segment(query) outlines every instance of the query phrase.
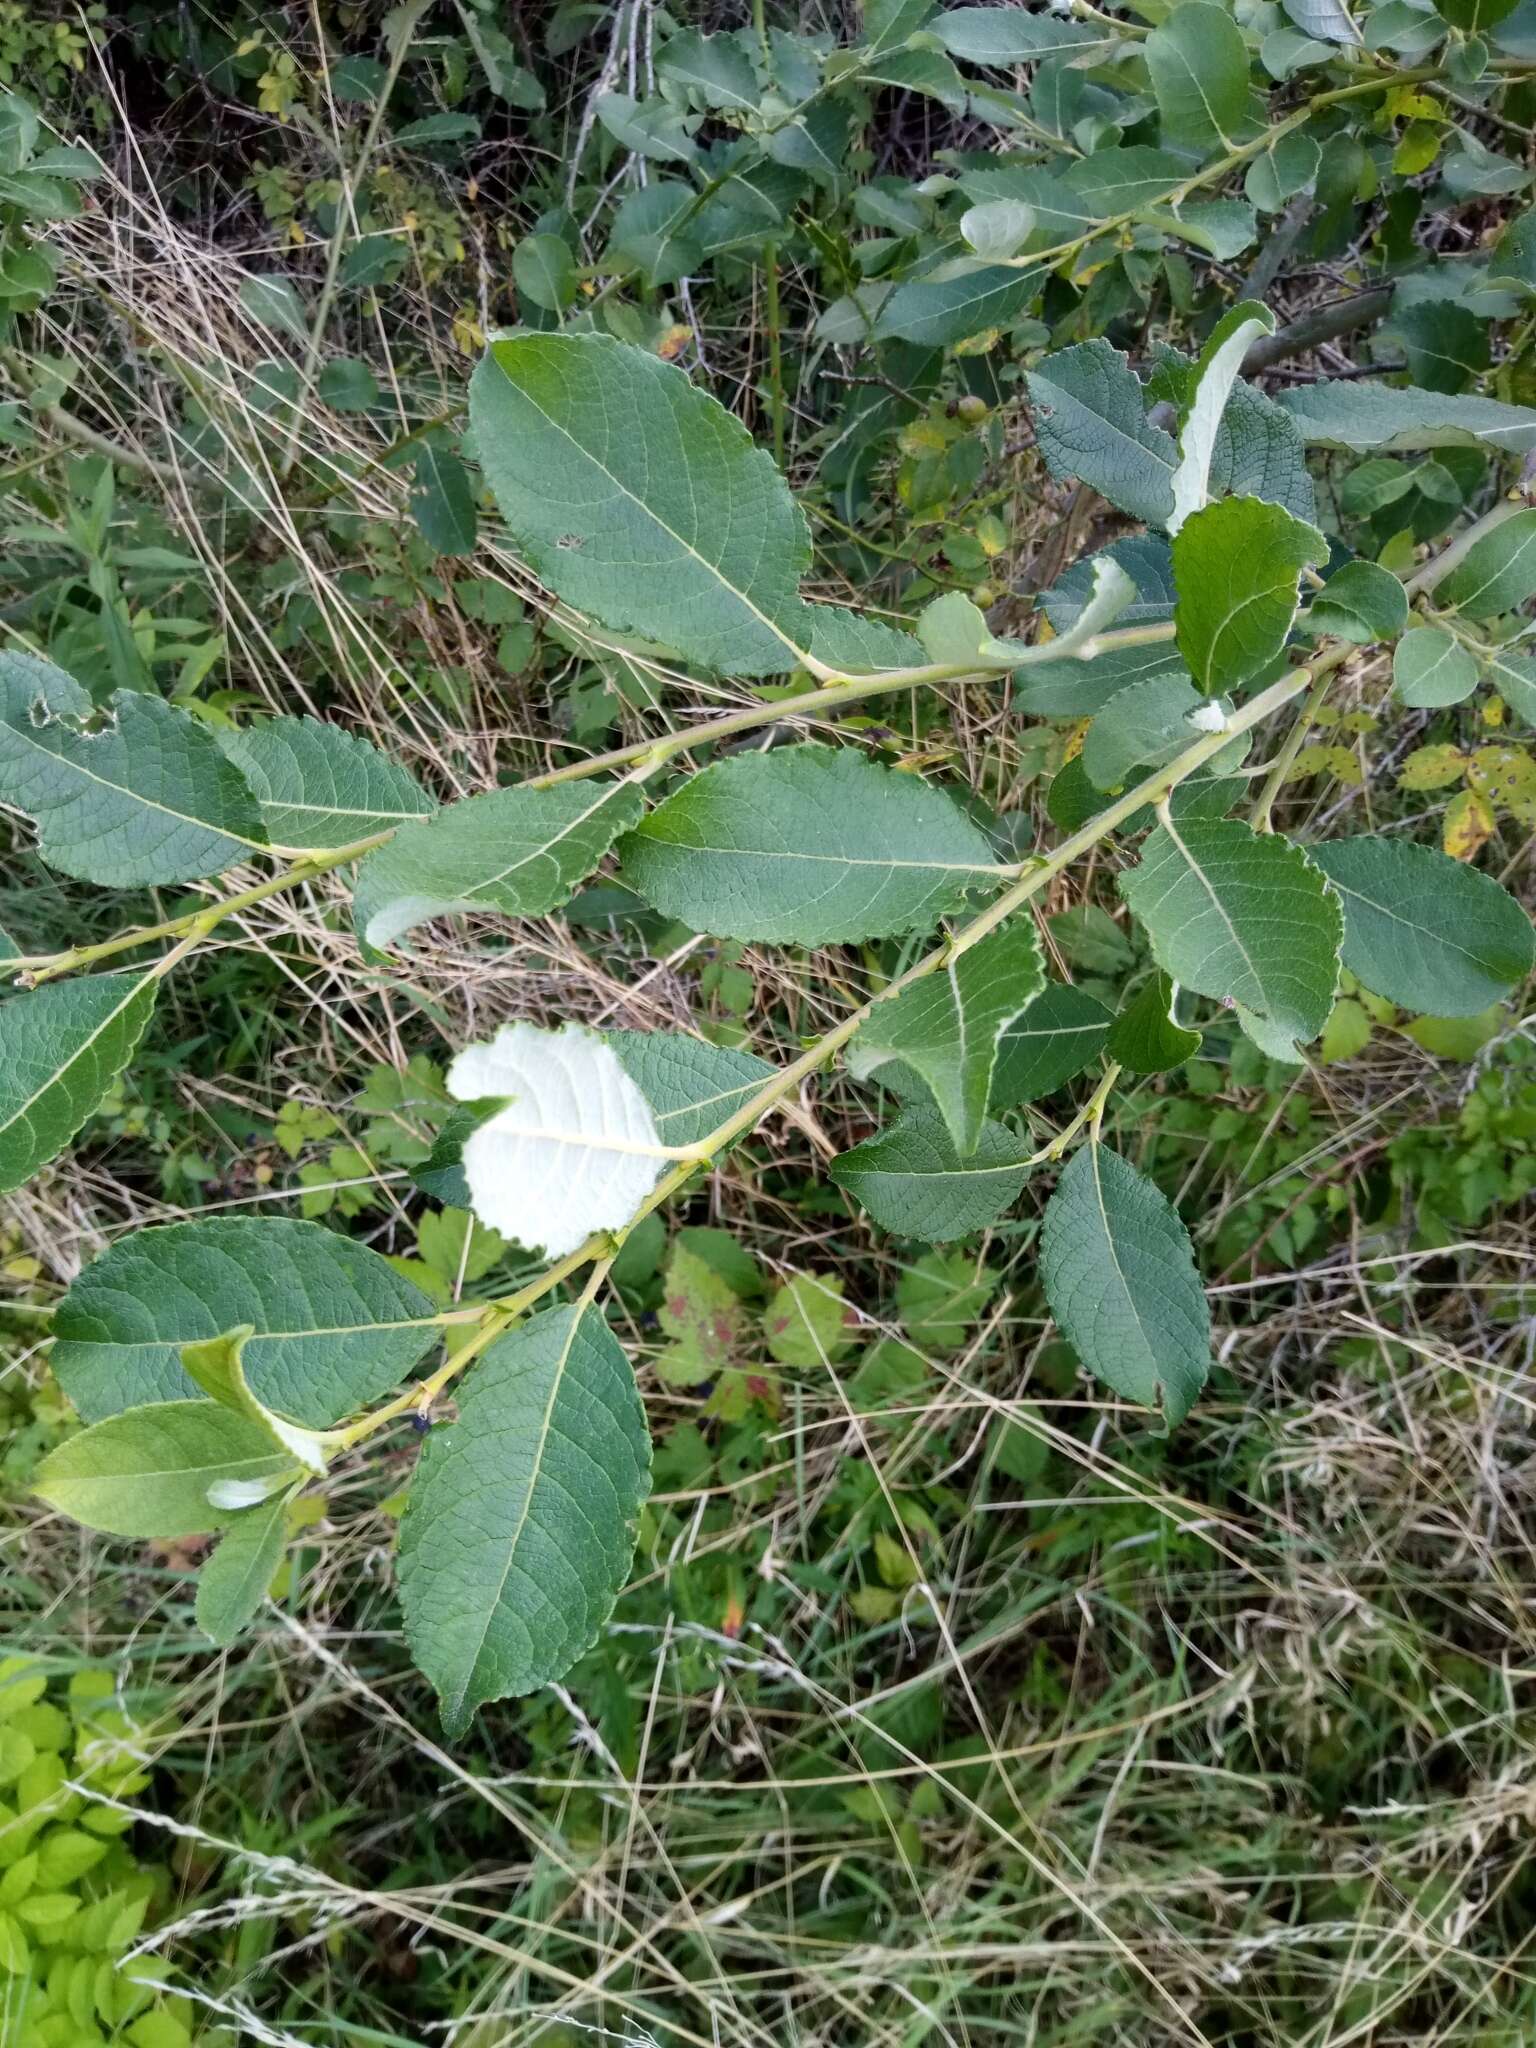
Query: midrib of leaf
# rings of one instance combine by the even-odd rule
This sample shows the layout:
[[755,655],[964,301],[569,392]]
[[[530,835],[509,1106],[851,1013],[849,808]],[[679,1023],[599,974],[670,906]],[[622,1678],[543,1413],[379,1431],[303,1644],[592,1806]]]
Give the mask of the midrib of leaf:
[[657,526],[700,565],[727,592],[750,612],[803,664],[807,651],[802,649],[766,614],[761,611],[743,591],[733,584],[688,541],[633,492],[565,427],[542,407],[522,385],[515,385],[518,392],[546,422],[582,456],[607,477],[615,490],[639,510],[646,519]]
[[504,1564],[494,1597],[486,1606],[484,1620],[465,1674],[454,1695],[455,1713],[460,1712],[490,1631],[491,1622],[500,1606],[522,1536],[528,1521],[546,1447],[553,1424],[554,1411],[569,1358],[585,1317],[586,1307],[583,1301],[574,1310],[570,1328],[561,1351],[540,1425],[523,1500],[516,1524],[506,1540]]
[[[42,746],[17,725],[8,723],[6,730],[25,741],[29,748],[54,765],[125,797],[147,810],[155,811],[185,825],[224,837],[263,853],[270,851],[266,843],[253,840],[229,827],[178,811],[128,786],[98,774],[74,757]],[[79,735],[83,744],[89,744],[89,735]]]
[[[371,1321],[361,1325],[322,1326],[280,1331],[257,1330],[251,1341],[257,1344],[368,1333],[380,1330],[395,1330],[438,1326],[442,1318],[434,1316],[386,1322]],[[169,1337],[138,1340],[123,1340],[112,1338],[70,1337],[69,1343],[98,1345],[116,1352],[128,1350],[176,1348],[179,1339]]]
[[[512,863],[474,885],[477,891],[497,885],[537,860],[547,858],[551,852],[596,814],[616,793],[633,784],[634,778],[630,777],[602,786],[593,802],[565,825]],[[431,823],[431,817],[425,817],[420,822]]]
[[1015,874],[1016,870],[1000,864],[939,861],[935,859],[907,859],[892,857],[865,857],[797,852],[790,850],[715,846],[690,842],[658,839],[653,842],[660,847],[674,847],[687,852],[766,860],[800,861],[841,868],[871,867],[886,870],[912,869],[921,871],[971,873],[998,876]]
[[1462,598],[1458,609],[1464,610],[1469,602],[1476,602],[1490,586],[1514,569],[1530,548],[1536,545],[1536,527],[1532,527],[1521,539],[1513,555],[1497,565],[1494,569],[1477,587]]
[[[1195,860],[1173,823],[1170,815],[1162,815],[1159,822],[1192,874],[1203,889],[1244,962],[1257,990],[1263,993],[1264,983],[1242,939],[1204,870]],[[1258,1012],[1256,1005],[1249,1005],[1258,1013],[1266,1016],[1269,1012]],[[1097,1156],[1095,1152],[1095,1172],[1097,1184]]]
[[69,1055],[0,1126],[0,1137],[29,1114],[36,1103],[67,1074],[74,1065],[87,1053],[97,1040],[121,1015],[137,994],[155,978],[152,973],[141,976],[131,987],[121,1003],[105,1017],[91,1033],[75,1047]]

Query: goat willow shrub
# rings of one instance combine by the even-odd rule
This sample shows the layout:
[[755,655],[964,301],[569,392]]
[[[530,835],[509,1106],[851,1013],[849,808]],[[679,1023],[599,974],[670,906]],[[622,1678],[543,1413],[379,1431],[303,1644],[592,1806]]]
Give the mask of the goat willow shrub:
[[[1475,135],[1509,136],[1533,110],[1528,7],[1189,0],[1129,17],[869,0],[860,42],[662,26],[650,98],[600,97],[605,146],[651,158],[651,174],[613,212],[590,308],[570,215],[542,219],[513,266],[526,325],[491,341],[471,382],[463,447],[437,436],[412,506],[435,547],[466,552],[484,509],[473,463],[525,563],[569,609],[708,678],[795,678],[720,721],[715,738],[963,679],[1080,736],[1050,794],[1058,842],[1026,861],[963,790],[882,763],[856,737],[717,754],[682,734],[440,808],[401,765],[323,721],[282,717],[222,736],[181,708],[128,689],[101,704],[41,653],[0,654],[0,798],[33,820],[43,860],[87,884],[172,886],[260,863],[269,893],[328,869],[353,878],[358,939],[376,974],[428,920],[467,911],[531,918],[556,910],[607,861],[655,912],[726,941],[807,947],[903,940],[908,966],[787,1070],[697,1036],[512,1025],[452,1061],[452,1109],[418,1183],[551,1262],[519,1294],[450,1315],[385,1258],[313,1222],[205,1219],[126,1236],[80,1276],[56,1312],[54,1370],[87,1424],[43,1461],[40,1494],[87,1525],[133,1539],[221,1532],[199,1580],[198,1620],[222,1644],[252,1617],[281,1559],[292,1503],[334,1460],[455,1381],[458,1417],[429,1431],[403,1519],[398,1568],[409,1642],[457,1735],[481,1705],[557,1678],[595,1638],[625,1579],[651,1466],[643,1404],[602,1302],[608,1268],[637,1224],[833,1058],[900,1099],[885,1127],[831,1164],[831,1179],[885,1231],[938,1244],[985,1229],[1024,1196],[1044,1203],[1038,1270],[1047,1303],[1090,1375],[1171,1427],[1199,1400],[1210,1362],[1210,1317],[1188,1234],[1166,1197],[1101,1135],[1119,1077],[1178,1071],[1219,1009],[1272,1060],[1302,1063],[1328,1026],[1341,988],[1434,1019],[1481,1018],[1531,971],[1530,920],[1492,876],[1395,828],[1333,837],[1274,829],[1275,798],[1330,717],[1326,691],[1347,664],[1377,675],[1409,712],[1495,691],[1500,715],[1536,723],[1536,662],[1519,651],[1536,582],[1536,514],[1517,503],[1536,428],[1530,395],[1536,232],[1522,199],[1486,234],[1487,196],[1524,193],[1528,169]],[[948,377],[962,387],[927,464],[975,481],[1003,402],[1022,400],[1047,469],[1123,514],[1122,538],[1062,570],[1024,639],[999,638],[968,596],[940,594],[904,628],[808,598],[809,527],[773,456],[657,346],[647,295],[725,264],[771,264],[793,236],[824,291],[806,346],[844,354],[853,393],[812,487],[857,504],[857,479]],[[132,1061],[161,990],[231,907],[225,896],[151,936],[12,964],[18,990],[0,1008],[0,1187],[15,1188],[60,1154]],[[1264,290],[1287,259],[1343,262],[1360,234],[1388,321],[1361,377],[1258,389],[1252,373],[1310,338],[1277,337]],[[1109,857],[1146,956],[1116,1014],[1050,976],[1035,922],[1044,892],[1092,850]],[[19,100],[4,115],[4,319],[14,328],[53,287],[46,225],[78,205],[79,153],[48,150]],[[944,151],[931,177],[856,179],[858,143],[893,90],[990,122],[1002,147]],[[1055,1141],[1035,1148],[1020,1110],[1097,1063],[1097,1087]],[[274,346],[303,345],[306,307],[291,285],[284,292]],[[1134,364],[1102,330],[1169,332]],[[908,497],[943,497],[919,461]],[[850,200],[858,241],[825,225]]]

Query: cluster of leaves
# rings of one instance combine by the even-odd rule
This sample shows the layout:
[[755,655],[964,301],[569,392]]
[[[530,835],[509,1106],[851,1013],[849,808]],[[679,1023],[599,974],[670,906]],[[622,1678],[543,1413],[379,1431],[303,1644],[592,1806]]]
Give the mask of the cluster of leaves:
[[52,1699],[47,1669],[34,1660],[13,1656],[0,1661],[0,2004],[10,2048],[189,2048],[195,2029],[190,2001],[178,1993],[169,1968],[158,1956],[129,1956],[160,1889],[155,1872],[139,1866],[124,1838],[133,1821],[132,1801],[149,1782],[136,1753],[136,1731],[115,1702],[110,1672],[82,1667]]
[[[118,665],[94,688],[36,652],[0,654],[0,796],[35,825],[39,855],[60,875],[114,889],[180,886],[271,861],[264,879],[141,932],[14,964],[24,989],[0,1007],[0,1188],[17,1188],[62,1151],[129,1068],[169,973],[227,918],[300,880],[347,872],[359,951],[378,974],[439,918],[553,913],[606,864],[655,917],[734,946],[906,946],[893,977],[784,1069],[709,1036],[511,1024],[453,1057],[431,1146],[401,1163],[458,1220],[459,1272],[424,1252],[419,1274],[309,1222],[195,1221],[125,1237],[79,1278],[55,1316],[54,1371],[89,1425],[43,1461],[38,1490],[77,1519],[128,1538],[222,1532],[197,1596],[202,1627],[225,1643],[260,1606],[304,1486],[464,1373],[456,1418],[428,1434],[401,1526],[400,1582],[408,1639],[457,1733],[483,1702],[536,1688],[590,1646],[626,1574],[651,1467],[643,1403],[597,1292],[654,1212],[835,1054],[899,1107],[829,1173],[879,1228],[928,1246],[974,1237],[1054,1174],[1038,1237],[1043,1296],[1082,1366],[1167,1426],[1187,1415],[1210,1370],[1210,1315],[1186,1228],[1164,1191],[1102,1137],[1119,1077],[1176,1073],[1218,1022],[1275,1063],[1345,1051],[1353,1016],[1483,1019],[1524,981],[1536,956],[1525,911],[1471,860],[1482,840],[1458,821],[1439,852],[1394,830],[1305,840],[1274,829],[1274,808],[1333,677],[1388,649],[1397,704],[1433,714],[1486,689],[1527,722],[1536,706],[1523,610],[1536,590],[1536,511],[1497,501],[1507,462],[1536,448],[1515,351],[1495,398],[1486,323],[1526,309],[1536,286],[1529,213],[1503,229],[1485,260],[1420,262],[1416,204],[1389,209],[1381,241],[1411,383],[1315,381],[1270,397],[1245,375],[1277,339],[1261,298],[1231,300],[1221,270],[1312,194],[1314,254],[1336,247],[1359,200],[1437,164],[1452,199],[1518,190],[1524,171],[1451,127],[1422,85],[1445,76],[1479,105],[1522,86],[1520,41],[1497,5],[1378,8],[1364,35],[1341,5],[1245,11],[1185,0],[1153,24],[876,0],[858,41],[674,28],[657,51],[653,94],[599,93],[593,117],[615,148],[666,168],[622,201],[595,266],[568,211],[555,207],[515,251],[521,327],[490,344],[470,385],[468,439],[436,428],[412,446],[420,536],[449,557],[473,550],[483,481],[523,561],[557,600],[628,650],[712,677],[792,679],[714,722],[443,805],[390,755],[316,718],[210,722]],[[597,276],[650,293],[743,259],[771,268],[790,234],[814,244],[829,292],[815,340],[876,364],[881,401],[832,424],[842,456],[914,426],[907,395],[938,377],[892,350],[1004,360],[1047,472],[1140,528],[1068,567],[1042,596],[1032,638],[1009,636],[952,577],[914,580],[903,624],[809,595],[810,528],[777,463],[677,364],[625,290],[584,300]],[[981,800],[844,743],[731,750],[738,732],[952,681],[1006,686],[1014,712],[1073,729],[1048,793],[1059,843],[1034,857]],[[661,1377],[731,1415],[772,1396],[754,1366],[825,1367],[848,1346],[836,1288],[799,1275],[759,1310],[760,1272],[682,1237],[663,1276]],[[877,97],[897,90],[997,125],[1017,148],[948,152],[943,173],[860,185],[853,246],[815,226],[816,197],[840,185]],[[1102,987],[1051,978],[1034,899],[1098,845],[1113,854],[1128,932],[1098,913],[1122,956]],[[301,359],[277,365],[275,395],[366,411],[376,395],[339,362],[315,379],[318,331],[288,278],[247,277],[244,310]],[[956,403],[956,426],[908,440],[907,497],[937,507],[974,482],[987,450]],[[30,252],[39,181],[66,187],[16,100],[10,233]],[[1454,750],[1473,802],[1523,816],[1522,749]],[[1100,330],[1167,302],[1190,315],[1192,352],[1162,344],[1139,370]],[[472,1263],[483,1279],[506,1243],[551,1262],[516,1292],[450,1307]],[[347,73],[348,94],[380,113],[410,48],[411,9],[391,26],[390,63]],[[1067,1126],[1040,1144],[1032,1106],[1092,1067],[1097,1085]],[[469,11],[480,59],[517,104],[516,61]],[[1307,698],[1273,763],[1250,764],[1251,737]],[[973,1287],[970,1256],[937,1251],[914,1271]],[[419,1394],[390,1395],[440,1341],[448,1351]],[[162,940],[149,965],[117,969],[118,951]],[[683,752],[722,741],[707,766],[673,774]],[[975,76],[1026,65],[1027,93]],[[292,1149],[323,1135],[294,1114]],[[1419,546],[1458,529],[1428,569]]]

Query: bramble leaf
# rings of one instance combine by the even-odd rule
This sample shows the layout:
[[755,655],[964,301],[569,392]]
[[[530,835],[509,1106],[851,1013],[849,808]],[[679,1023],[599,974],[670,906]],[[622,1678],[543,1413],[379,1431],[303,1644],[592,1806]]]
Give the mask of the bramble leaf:
[[457,1421],[434,1428],[426,1440],[402,1521],[399,1564],[400,1593],[411,1654],[438,1692],[444,1727],[450,1736],[462,1735],[482,1703],[523,1694],[562,1674],[595,1640],[622,1586],[633,1549],[637,1515],[649,1488],[650,1451],[644,1415],[628,1361],[598,1310],[563,1307],[541,1312],[493,1344],[463,1384]]

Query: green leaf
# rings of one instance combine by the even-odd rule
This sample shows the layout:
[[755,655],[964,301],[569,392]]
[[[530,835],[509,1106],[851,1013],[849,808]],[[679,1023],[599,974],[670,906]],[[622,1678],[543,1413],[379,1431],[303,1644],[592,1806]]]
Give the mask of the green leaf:
[[1321,533],[1278,506],[1253,498],[1227,498],[1204,508],[1186,521],[1173,542],[1173,568],[1179,595],[1175,613],[1177,644],[1197,684],[1209,695],[1223,694],[1253,678],[1281,652],[1297,612],[1300,571],[1327,559],[1328,545]]
[[843,1280],[807,1274],[793,1274],[775,1289],[763,1312],[763,1334],[770,1355],[777,1363],[810,1370],[837,1361],[851,1348],[858,1320],[842,1299]]
[[863,1079],[887,1061],[898,1060],[921,1076],[932,1094],[960,1156],[969,1156],[978,1142],[989,1099],[1000,1035],[1044,988],[1044,962],[1034,921],[1026,918],[1001,927],[953,958],[937,973],[876,1004],[848,1050],[848,1067]]
[[232,1515],[222,1538],[199,1572],[194,1616],[199,1629],[221,1648],[233,1643],[257,1611],[273,1579],[284,1550],[287,1500],[281,1493],[260,1504]]
[[28,993],[8,996],[0,1006],[0,1192],[19,1187],[66,1146],[100,1103],[131,1058],[153,1011],[158,984],[155,977],[107,974],[47,984]]
[[1182,0],[1141,45],[1160,112],[1163,142],[1170,147],[1195,150],[1203,156],[1229,151],[1253,133],[1248,51],[1231,13],[1211,0]]
[[222,1527],[231,1510],[214,1504],[209,1495],[229,1489],[268,1489],[293,1469],[293,1459],[275,1448],[265,1430],[211,1402],[173,1401],[129,1409],[73,1434],[42,1460],[35,1477],[35,1490],[47,1503],[92,1528],[128,1538],[176,1538]]
[[610,1031],[604,1035],[623,1068],[647,1101],[659,1136],[668,1146],[696,1146],[741,1108],[777,1074],[777,1068],[751,1054],[681,1033]]
[[1139,867],[1120,878],[1120,892],[1146,929],[1157,964],[1180,985],[1221,1001],[1230,1001],[1269,1027],[1263,1041],[1306,1044],[1320,1032],[1333,1004],[1342,918],[1320,872],[1297,848],[1277,836],[1257,834],[1239,821],[1187,818],[1162,824],[1147,840]]
[[1407,624],[1409,614],[1407,597],[1400,579],[1376,563],[1358,560],[1346,563],[1329,578],[1324,589],[1313,598],[1303,622],[1308,630],[1366,646],[1399,635]]
[[961,1349],[969,1340],[971,1330],[996,1290],[997,1276],[966,1253],[932,1251],[902,1269],[897,1285],[897,1307],[908,1336],[921,1348],[944,1354]]
[[811,558],[804,520],[771,460],[723,406],[653,354],[597,335],[519,334],[494,342],[471,382],[470,409],[479,461],[516,542],[542,580],[563,599],[613,629],[648,636],[709,667],[742,676],[782,671],[797,662],[802,611],[797,585]]
[[0,653],[0,795],[37,824],[40,854],[50,865],[69,875],[114,887],[177,882],[213,875],[265,844],[265,831],[254,799],[207,729],[187,714],[139,691],[118,690],[105,713],[98,713],[85,689],[54,665],[28,654]]
[[1105,1044],[1112,1021],[1111,1013],[1091,996],[1068,984],[1050,984],[1001,1036],[989,1107],[996,1113],[1039,1099],[1056,1091],[1093,1062]]
[[1436,850],[1399,839],[1358,836],[1308,849],[1343,903],[1343,963],[1368,990],[1407,1009],[1445,1018],[1476,1015],[1523,982],[1536,962],[1531,920],[1519,903],[1491,877]]
[[926,928],[957,907],[967,890],[998,878],[998,869],[985,838],[946,794],[916,777],[879,766],[849,749],[808,744],[723,759],[692,778],[620,844],[625,877],[653,907],[701,932],[811,946],[861,940]]
[[185,1345],[180,1353],[183,1369],[205,1395],[226,1409],[264,1430],[273,1448],[316,1475],[325,1473],[328,1452],[340,1442],[337,1433],[306,1430],[265,1406],[254,1395],[247,1380],[242,1357],[245,1344],[255,1332],[247,1322],[214,1338]]
[[535,234],[522,238],[513,252],[513,278],[523,298],[546,310],[558,313],[575,302],[579,289],[575,260],[565,241],[555,234]]
[[1157,971],[1119,1012],[1110,1030],[1105,1047],[1106,1056],[1128,1071],[1137,1074],[1159,1073],[1175,1069],[1199,1051],[1203,1034],[1178,1025],[1173,1013],[1174,987],[1167,975]]
[[242,1363],[260,1403],[310,1428],[324,1429],[391,1390],[437,1340],[436,1305],[378,1254],[315,1223],[286,1219],[205,1219],[143,1231],[121,1239],[79,1275],[56,1309],[51,1367],[68,1397],[89,1422],[143,1402],[172,1401],[197,1391],[180,1364],[182,1347],[215,1338],[243,1323],[253,1326]]
[[1320,41],[1341,44],[1357,43],[1361,40],[1359,31],[1343,0],[1281,0],[1286,15],[1304,35]]
[[1138,682],[1115,694],[1093,718],[1079,754],[1084,772],[1095,787],[1106,792],[1121,789],[1139,766],[1149,769],[1171,759],[1207,731],[1219,727],[1223,711],[1196,690],[1186,676],[1175,673]]
[[1313,184],[1321,167],[1322,155],[1319,143],[1303,131],[1292,131],[1275,135],[1266,151],[1251,161],[1245,174],[1244,187],[1246,196],[1259,210],[1268,213],[1280,213],[1289,198]]
[[967,209],[960,219],[960,231],[967,244],[978,256],[988,260],[1002,260],[1011,257],[1019,250],[1035,227],[1035,217],[1031,208],[1021,200],[1004,198],[980,203]]
[[317,379],[316,392],[321,401],[336,411],[347,413],[364,413],[378,403],[382,394],[373,370],[362,360],[354,358],[336,358],[326,364]]
[[1127,513],[1152,525],[1166,524],[1173,511],[1172,480],[1179,458],[1170,436],[1147,421],[1142,389],[1126,357],[1101,338],[1054,353],[1027,375],[1040,451],[1052,475],[1060,479],[1079,478]]
[[1027,1149],[1001,1123],[983,1121],[968,1154],[962,1161],[942,1117],[934,1109],[909,1106],[891,1126],[830,1162],[831,1180],[853,1197],[883,1229],[929,1242],[941,1242],[971,1234],[987,1226],[1013,1204],[1030,1173]]
[[1435,0],[1436,10],[1445,21],[1468,36],[1480,35],[1503,20],[1516,10],[1519,0]]
[[250,275],[241,282],[238,296],[242,310],[260,326],[303,343],[308,339],[308,322],[303,302],[291,283],[284,277],[272,275]]
[[475,496],[468,469],[459,456],[429,441],[420,448],[414,464],[415,488],[409,506],[422,537],[439,555],[466,557],[474,552],[479,527]]
[[541,1249],[556,1258],[575,1250],[593,1231],[621,1229],[632,1221],[669,1154],[645,1098],[601,1034],[575,1023],[553,1031],[519,1021],[504,1025],[491,1041],[461,1050],[445,1076],[449,1093],[461,1102],[497,1104],[463,1141],[462,1165],[472,1210],[483,1222],[530,1250]]
[[1186,1229],[1163,1194],[1124,1160],[1098,1143],[1084,1145],[1068,1164],[1046,1208],[1041,1237],[1040,1279],[1053,1316],[1086,1368],[1118,1394],[1161,1412],[1170,1426],[1186,1416],[1207,1379],[1210,1351],[1209,1312]]
[[1490,284],[1512,284],[1527,294],[1536,294],[1536,207],[1527,207],[1506,226],[1495,246],[1487,271]]
[[1436,587],[1436,601],[1476,619],[1492,617],[1524,605],[1536,592],[1536,507],[1517,510],[1480,539]]
[[1210,494],[1253,497],[1279,504],[1300,520],[1316,525],[1316,494],[1306,463],[1305,447],[1294,421],[1273,400],[1249,385],[1240,383],[1231,392],[1211,458]]
[[698,101],[712,108],[746,112],[755,111],[762,96],[752,62],[741,42],[732,33],[706,34],[693,29],[672,35],[658,56],[656,69],[662,78],[685,89]]
[[953,57],[982,66],[1008,68],[1063,50],[1103,44],[1107,40],[1103,28],[1068,20],[1058,15],[1005,6],[964,6],[945,10],[926,26]]
[[875,340],[901,339],[931,347],[946,345],[993,327],[1010,325],[1036,294],[1042,281],[1042,271],[959,257],[922,276],[902,281],[882,303],[874,321],[872,333]]
[[345,729],[311,718],[283,717],[219,735],[219,745],[240,772],[259,805],[267,835],[274,845],[305,850],[335,850],[434,811],[435,804],[403,766]]
[[359,867],[353,911],[358,931],[368,945],[382,949],[430,918],[478,912],[531,917],[558,908],[599,864],[619,835],[633,827],[644,813],[644,800],[636,785],[568,783],[545,789],[501,789],[446,806],[425,822],[404,824],[390,841],[367,856]]
[[1214,454],[1230,396],[1237,383],[1245,356],[1257,338],[1275,333],[1274,317],[1261,305],[1248,300],[1229,309],[1212,331],[1191,374],[1188,402],[1180,430],[1177,465],[1171,481],[1173,508],[1167,527],[1173,535],[1208,499]]
[[400,1531],[399,1584],[410,1651],[438,1694],[448,1735],[461,1736],[481,1704],[531,1691],[559,1677],[595,1641],[628,1572],[637,1516],[649,1486],[649,1445],[641,1403],[625,1355],[595,1308],[560,1307],[540,1313],[493,1344],[463,1384],[457,1421],[434,1429],[426,1440]]
[[1447,630],[1432,626],[1415,626],[1404,634],[1395,649],[1393,660],[1394,693],[1400,702],[1414,708],[1439,708],[1464,701],[1477,685],[1478,671],[1475,659]]
[[1490,350],[1487,323],[1464,306],[1438,300],[1428,300],[1404,307],[1393,315],[1389,332],[1401,339],[1406,353],[1408,371],[1415,384],[1424,389],[1444,393],[1458,393],[1490,367]]
[[672,1340],[656,1361],[658,1374],[669,1386],[696,1387],[738,1366],[753,1320],[734,1287],[703,1258],[683,1244],[676,1243],[669,1254],[658,1315],[662,1330]]
[[1439,394],[1412,387],[1390,388],[1367,382],[1323,380],[1280,393],[1277,401],[1294,421],[1307,444],[1349,449],[1359,452],[1451,446],[1490,446],[1516,455],[1536,448],[1536,410],[1471,395]]

